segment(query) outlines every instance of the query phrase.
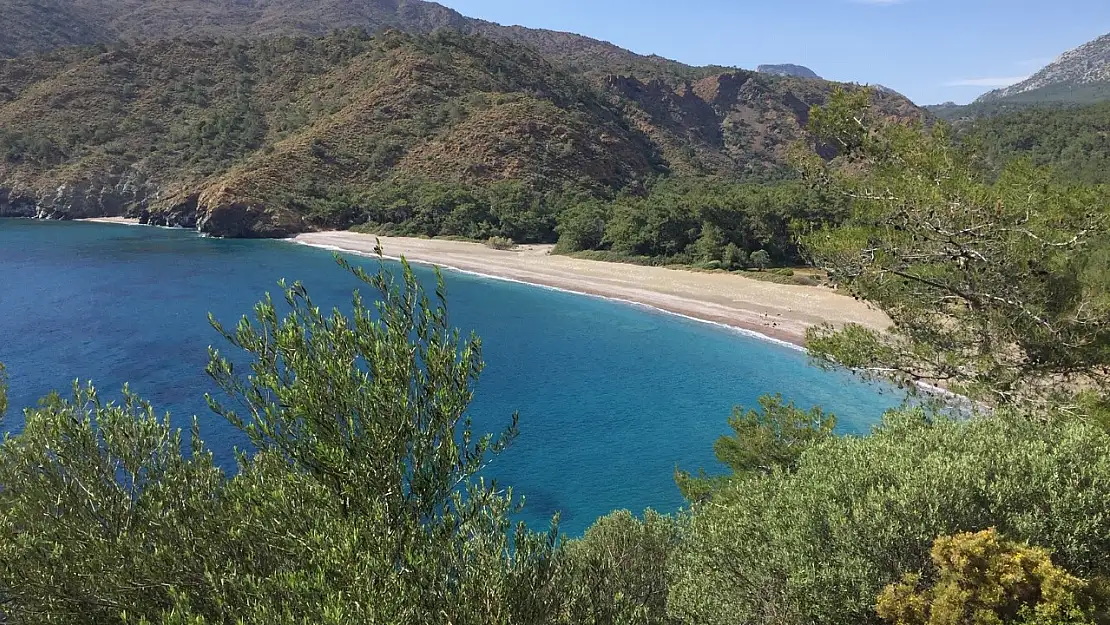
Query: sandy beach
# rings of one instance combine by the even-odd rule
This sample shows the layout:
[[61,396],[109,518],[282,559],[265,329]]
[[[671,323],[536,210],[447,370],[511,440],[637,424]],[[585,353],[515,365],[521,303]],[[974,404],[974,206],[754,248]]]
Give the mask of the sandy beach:
[[509,251],[495,250],[479,243],[376,236],[339,231],[300,234],[293,239],[296,243],[371,255],[379,239],[385,256],[404,257],[411,262],[435,265],[574,292],[628,301],[703,320],[720,323],[803,346],[806,328],[825,322],[839,325],[854,323],[878,329],[889,327],[889,321],[883,313],[828,288],[777,284],[725,273],[706,273],[578,259],[550,254],[551,245],[526,245]]

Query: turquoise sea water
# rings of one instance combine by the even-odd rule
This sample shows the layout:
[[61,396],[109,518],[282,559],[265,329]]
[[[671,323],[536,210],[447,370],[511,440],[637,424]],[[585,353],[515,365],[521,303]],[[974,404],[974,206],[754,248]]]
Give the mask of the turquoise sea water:
[[[728,431],[726,420],[734,404],[753,405],[761,393],[780,392],[804,406],[818,404],[838,415],[842,433],[863,433],[902,396],[863,384],[846,373],[830,373],[810,366],[804,353],[725,329],[625,304],[458,273],[445,274],[452,322],[483,337],[486,366],[471,413],[479,431],[500,430],[515,410],[521,413],[521,436],[491,467],[488,473],[528,498],[524,518],[538,525],[561,510],[564,530],[576,535],[599,516],[617,508],[675,510],[683,504],[672,477],[675,467],[718,469],[711,453],[714,439]],[[318,305],[346,307],[357,281],[335,266],[331,253],[284,242],[204,239],[188,231],[92,224],[0,219],[0,359],[10,372],[12,408],[29,406],[51,389],[67,389],[74,379],[93,380],[103,392],[115,394],[127,380],[135,391],[178,418],[199,416],[203,438],[224,461],[243,440],[227,423],[207,412],[202,395],[213,387],[203,373],[208,345],[223,341],[206,323],[209,310],[227,324],[236,320],[281,278],[303,280]],[[17,409],[4,424],[9,430],[21,427]],[[423,280],[433,280],[431,269],[416,269]]]

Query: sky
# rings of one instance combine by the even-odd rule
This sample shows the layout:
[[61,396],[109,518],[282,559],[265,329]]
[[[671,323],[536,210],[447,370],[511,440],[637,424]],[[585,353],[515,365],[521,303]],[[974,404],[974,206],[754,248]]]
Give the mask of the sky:
[[826,79],[889,86],[920,104],[965,103],[994,88],[1020,81],[1065,51],[1110,32],[1110,0],[550,0],[438,0],[465,15],[505,24],[569,31],[604,40],[643,54],[656,54],[692,65],[714,64],[752,69],[763,63],[795,63],[809,67]]

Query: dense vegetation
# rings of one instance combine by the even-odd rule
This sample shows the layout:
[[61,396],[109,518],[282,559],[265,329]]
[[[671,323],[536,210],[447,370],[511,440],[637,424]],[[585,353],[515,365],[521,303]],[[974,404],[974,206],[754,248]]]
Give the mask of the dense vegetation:
[[[314,227],[348,227],[365,218],[416,232],[439,231],[442,225],[398,222],[390,216],[363,214],[380,198],[418,204],[434,193],[487,195],[492,184],[516,180],[534,194],[609,199],[624,193],[636,195],[655,177],[670,175],[760,181],[785,177],[788,147],[802,139],[809,106],[824,103],[833,84],[735,71],[671,80],[612,74],[600,82],[554,63],[527,47],[445,31],[427,37],[391,32],[374,37],[352,29],[316,39],[286,37],[257,40],[172,40],[65,50],[0,63],[0,213],[66,217],[127,214],[226,236],[277,236]],[[876,94],[875,106],[889,116],[912,116],[916,110],[901,97]],[[470,221],[467,228],[482,229],[481,221]]]
[[765,183],[740,183],[663,177],[649,182],[637,193],[624,193],[608,199],[595,197],[585,192],[537,192],[518,182],[501,182],[482,188],[460,185],[426,183],[386,184],[337,206],[334,212],[313,207],[308,214],[325,214],[358,224],[357,229],[376,234],[418,236],[454,236],[482,240],[500,236],[518,243],[558,242],[557,252],[604,251],[608,258],[634,260],[656,264],[693,264],[715,269],[738,269],[770,264],[795,264],[803,262],[795,239],[802,230],[840,222],[847,214],[846,202],[795,182]]
[[247,434],[255,447],[229,475],[215,468],[196,431],[183,435],[130,393],[122,404],[103,404],[91,388],[75,387],[72,400],[54,396],[26,412],[26,428],[0,446],[0,614],[11,623],[755,623],[1110,624],[1110,431],[1104,422],[1110,342],[1105,199],[1099,190],[1061,186],[1036,169],[1010,170],[995,182],[984,181],[944,133],[876,122],[857,99],[843,94],[813,116],[813,132],[840,148],[847,165],[803,162],[806,179],[819,192],[848,197],[842,222],[804,235],[805,250],[849,290],[881,307],[896,323],[888,335],[825,327],[812,333],[815,356],[916,379],[942,379],[991,410],[952,418],[945,411],[916,406],[894,411],[867,437],[834,437],[832,416],[769,398],[755,411],[737,410],[716,452],[733,473],[719,477],[678,475],[691,506],[677,515],[613,513],[574,540],[511,524],[512,495],[477,474],[527,423],[509,417],[499,437],[472,433],[466,412],[481,365],[480,342],[452,331],[442,299],[429,299],[408,272],[356,273],[377,297],[373,305],[356,296],[350,316],[320,311],[300,284],[286,286],[284,313],[268,298],[234,328],[215,327],[252,361],[248,372],[233,368],[221,350],[213,350],[207,371],[232,401],[210,398],[211,408]]
[[949,103],[922,107],[938,118],[952,122],[967,121],[987,117],[1037,110],[1052,110],[1079,108],[1104,102],[1110,99],[1110,82],[1099,82],[1075,87],[1047,87],[995,100],[978,101],[965,105]]
[[1110,100],[1084,107],[1032,108],[1021,111],[979,119],[971,123],[956,126],[961,140],[978,153],[988,168],[996,172],[1014,159],[1025,158],[1038,166],[1050,166],[1062,179],[1087,184],[1110,184]]

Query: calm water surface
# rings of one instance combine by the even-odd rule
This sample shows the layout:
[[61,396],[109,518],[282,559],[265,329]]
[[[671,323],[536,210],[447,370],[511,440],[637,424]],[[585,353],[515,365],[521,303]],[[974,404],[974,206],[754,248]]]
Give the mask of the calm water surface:
[[[479,431],[500,430],[515,410],[521,414],[521,434],[511,449],[495,460],[488,473],[527,497],[526,520],[537,524],[561,510],[564,530],[576,535],[600,515],[618,508],[676,510],[683,502],[672,480],[675,467],[716,469],[712,441],[728,430],[726,420],[734,404],[753,405],[760,395],[777,391],[805,406],[818,404],[838,415],[842,433],[863,433],[901,396],[862,384],[846,373],[829,373],[810,366],[800,352],[720,328],[629,305],[457,273],[446,275],[452,323],[483,338],[486,366],[471,413]],[[29,406],[50,390],[68,388],[74,379],[93,380],[102,391],[117,394],[123,382],[184,425],[197,414],[206,443],[225,461],[244,439],[225,422],[207,412],[202,395],[214,388],[203,372],[208,346],[223,341],[206,323],[210,311],[226,324],[233,323],[281,278],[303,281],[319,306],[347,306],[357,281],[336,267],[330,252],[280,242],[206,239],[187,231],[92,224],[0,219],[0,359],[10,370],[12,408]],[[21,417],[10,413],[5,428],[19,429]],[[420,278],[431,285],[432,270],[417,268]]]

